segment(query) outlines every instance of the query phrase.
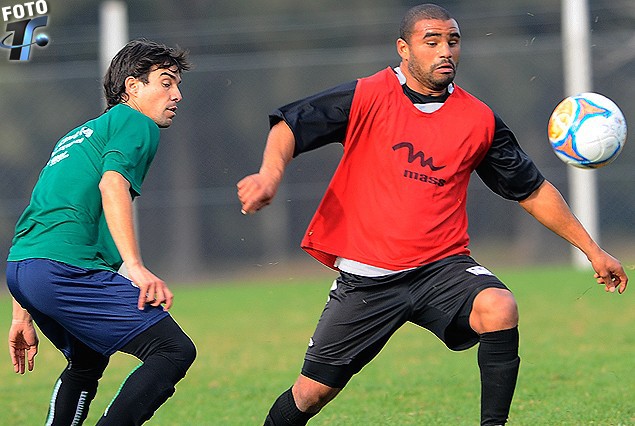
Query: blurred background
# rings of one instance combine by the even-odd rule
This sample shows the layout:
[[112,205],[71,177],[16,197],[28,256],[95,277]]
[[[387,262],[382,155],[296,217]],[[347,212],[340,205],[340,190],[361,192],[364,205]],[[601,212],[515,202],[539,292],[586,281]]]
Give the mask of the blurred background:
[[[224,279],[245,274],[302,275],[322,268],[299,248],[301,237],[341,156],[341,147],[337,144],[300,156],[291,163],[274,204],[254,216],[241,216],[235,185],[244,176],[258,170],[268,128],[268,113],[282,104],[399,63],[395,48],[399,23],[406,10],[420,2],[389,0],[318,0],[314,1],[268,0],[202,1],[135,0],[127,2],[129,38],[143,37],[188,49],[195,68],[184,76],[179,114],[171,128],[163,130],[160,149],[136,203],[144,262],[152,271],[172,282]],[[70,129],[103,112],[99,36],[100,0],[47,0],[49,21],[41,30],[51,39],[47,47],[32,46],[30,61],[8,61],[9,50],[0,50],[0,255],[7,255],[15,222],[26,205],[31,190],[56,141]],[[462,55],[456,82],[490,105],[515,132],[520,142],[545,175],[568,197],[568,168],[553,155],[546,136],[547,119],[564,95],[560,1],[548,0],[438,0],[457,18],[462,32]],[[470,187],[469,213],[473,255],[489,267],[570,263],[569,245],[543,228],[519,207],[492,194],[475,176]],[[589,0],[593,90],[610,97],[622,108],[628,123],[635,123],[635,3],[631,0]],[[630,269],[635,262],[635,166],[635,142],[629,142],[619,158],[609,166],[595,171],[598,186],[600,243]],[[2,7],[20,3],[0,0]]]

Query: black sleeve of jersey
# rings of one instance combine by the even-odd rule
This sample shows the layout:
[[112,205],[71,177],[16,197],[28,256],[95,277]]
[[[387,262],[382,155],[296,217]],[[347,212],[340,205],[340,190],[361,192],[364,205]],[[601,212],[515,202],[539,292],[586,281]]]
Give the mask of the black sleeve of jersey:
[[522,201],[530,195],[542,184],[545,179],[536,166],[519,145],[514,134],[500,118],[495,113],[495,130],[493,142],[485,157],[475,170],[483,182],[494,192],[506,199],[517,201]]
[[300,154],[334,142],[342,143],[345,137],[353,97],[357,81],[339,85],[335,87],[284,106],[271,113],[269,119],[271,127],[283,119],[290,126],[295,138],[295,144],[294,157]]

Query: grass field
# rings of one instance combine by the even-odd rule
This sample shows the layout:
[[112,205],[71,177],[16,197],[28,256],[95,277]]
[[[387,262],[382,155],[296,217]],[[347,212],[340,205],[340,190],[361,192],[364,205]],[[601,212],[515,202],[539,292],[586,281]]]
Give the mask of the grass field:
[[[521,318],[521,369],[509,425],[635,425],[635,310],[633,306],[633,289],[620,296],[606,293],[594,281],[591,273],[555,268],[495,271],[514,292],[519,303]],[[188,375],[177,387],[177,392],[156,414],[147,425],[260,425],[274,399],[292,384],[300,369],[305,347],[326,299],[331,280],[325,277],[262,282],[230,282],[205,286],[171,286],[177,295],[172,314],[197,344],[199,355]],[[450,352],[428,331],[409,325],[399,331],[375,360],[353,379],[346,389],[312,421],[311,425],[477,425],[479,416],[479,384],[475,348],[461,353]],[[0,373],[0,425],[42,425],[52,385],[66,362],[42,335],[34,372],[22,376],[13,374],[6,348]],[[94,424],[125,376],[138,363],[132,357],[116,354],[106,372],[86,424]],[[0,293],[0,315],[9,329],[10,303],[7,293]]]

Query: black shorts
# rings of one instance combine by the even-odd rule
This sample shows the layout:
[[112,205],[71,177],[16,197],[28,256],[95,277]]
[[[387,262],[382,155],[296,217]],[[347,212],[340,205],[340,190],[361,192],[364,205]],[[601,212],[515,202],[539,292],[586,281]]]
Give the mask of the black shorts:
[[478,341],[478,335],[469,327],[469,317],[474,299],[481,290],[492,287],[508,289],[499,279],[469,256],[457,255],[415,269],[381,277],[363,277],[343,272],[334,282],[329,294],[329,298],[309,344],[302,370],[303,375],[331,387],[342,388],[358,372],[377,355],[393,334],[406,322],[411,322],[431,331],[452,350],[463,350],[474,346]]

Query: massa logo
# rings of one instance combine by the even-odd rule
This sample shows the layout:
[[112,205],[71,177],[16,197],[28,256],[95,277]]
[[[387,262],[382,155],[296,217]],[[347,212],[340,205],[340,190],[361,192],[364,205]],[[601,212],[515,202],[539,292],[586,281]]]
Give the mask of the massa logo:
[[[396,151],[404,147],[408,152],[407,162],[412,164],[418,161],[422,169],[428,167],[432,172],[436,172],[446,167],[444,166],[438,166],[434,164],[432,157],[426,158],[424,153],[421,151],[415,152],[413,144],[409,142],[401,142],[391,148]],[[446,180],[430,174],[430,175],[421,171],[416,171],[404,169],[402,176],[407,179],[434,185],[442,188],[446,184]]]
[[422,151],[414,152],[414,147],[412,143],[408,142],[401,142],[391,147],[395,152],[399,149],[404,148],[408,150],[408,162],[413,163],[418,159],[422,167],[429,167],[433,171],[437,171],[442,169],[446,166],[435,166],[432,157],[426,158],[424,153]]

